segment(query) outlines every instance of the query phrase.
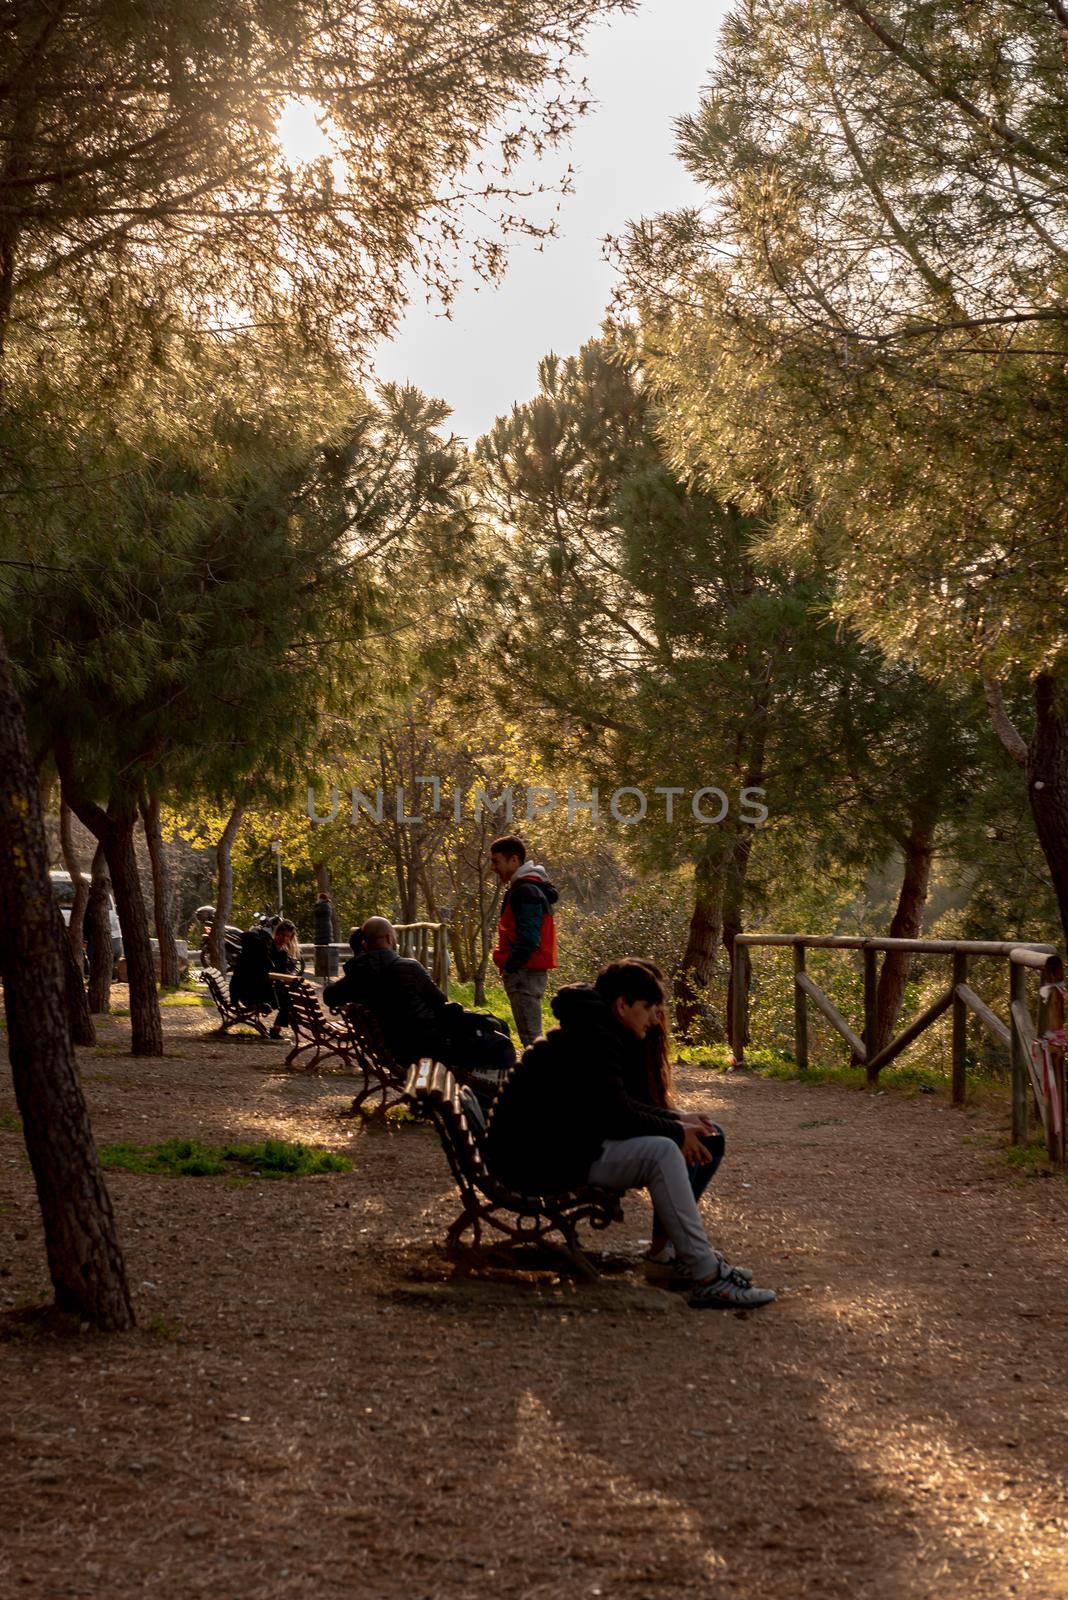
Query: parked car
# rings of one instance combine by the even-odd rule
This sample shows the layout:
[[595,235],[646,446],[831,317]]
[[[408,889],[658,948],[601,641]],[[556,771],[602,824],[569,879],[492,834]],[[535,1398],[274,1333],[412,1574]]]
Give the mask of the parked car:
[[[75,893],[75,886],[70,873],[64,870],[57,870],[49,873],[53,890],[59,902],[64,922],[68,927]],[[116,961],[123,955],[123,949],[119,921],[113,897],[109,889],[108,894],[108,916],[112,939],[113,953]],[[83,874],[83,880],[88,887],[90,880],[88,874]]]

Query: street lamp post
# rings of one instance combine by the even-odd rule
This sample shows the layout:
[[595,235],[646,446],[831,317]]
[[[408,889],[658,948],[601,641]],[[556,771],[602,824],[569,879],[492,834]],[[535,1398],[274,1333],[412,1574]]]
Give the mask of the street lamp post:
[[283,912],[283,893],[281,852],[282,846],[280,838],[275,838],[271,844],[271,851],[276,856],[277,876],[277,909],[280,916]]

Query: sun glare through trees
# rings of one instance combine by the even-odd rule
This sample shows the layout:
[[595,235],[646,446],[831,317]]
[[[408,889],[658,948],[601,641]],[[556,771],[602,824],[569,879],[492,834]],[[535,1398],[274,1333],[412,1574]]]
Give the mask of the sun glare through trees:
[[309,98],[294,98],[286,101],[280,110],[276,125],[276,135],[285,162],[292,168],[326,159],[335,160],[337,155],[337,130],[333,128],[323,108]]

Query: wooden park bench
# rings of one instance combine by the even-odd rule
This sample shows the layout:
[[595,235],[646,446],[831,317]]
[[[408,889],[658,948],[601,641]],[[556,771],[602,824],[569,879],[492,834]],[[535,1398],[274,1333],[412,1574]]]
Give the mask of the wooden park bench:
[[[509,1245],[547,1245],[560,1251],[584,1277],[595,1281],[601,1276],[578,1242],[577,1229],[585,1221],[599,1231],[622,1219],[620,1195],[616,1190],[588,1187],[564,1195],[540,1196],[518,1194],[493,1175],[484,1159],[484,1121],[473,1090],[459,1087],[452,1073],[442,1065],[425,1058],[410,1069],[404,1091],[408,1101],[427,1115],[437,1130],[461,1197],[462,1211],[447,1231],[446,1250],[453,1256],[462,1252],[464,1235],[470,1232],[474,1248],[480,1247],[484,1225],[502,1235]],[[553,1241],[552,1234],[559,1235],[562,1245]]]
[[380,1109],[384,1111],[390,1105],[399,1103],[403,1098],[406,1074],[405,1070],[396,1060],[386,1041],[377,1017],[368,1008],[354,1002],[344,1004],[340,1014],[349,1030],[364,1074],[364,1086],[353,1100],[352,1111],[359,1112],[368,1097],[380,1096]]
[[286,1066],[313,1072],[323,1060],[332,1059],[341,1062],[343,1070],[364,1079],[352,1105],[352,1112],[360,1112],[369,1099],[380,1099],[376,1110],[383,1111],[403,1097],[403,1073],[386,1047],[372,1017],[360,1007],[345,1007],[338,1018],[332,1017],[324,1007],[319,992],[311,982],[297,975],[283,975],[290,999],[290,1024],[296,1041],[286,1060]]
[[199,974],[199,980],[207,989],[220,1015],[220,1032],[226,1032],[229,1028],[238,1024],[244,1024],[253,1028],[262,1036],[266,1036],[267,1030],[262,1019],[273,1008],[250,1007],[231,999],[225,976],[215,968],[205,967]]
[[354,1039],[347,1025],[332,1019],[323,1006],[319,992],[309,980],[296,974],[272,974],[272,981],[284,982],[289,993],[290,1011],[289,1024],[293,1031],[295,1042],[285,1061],[286,1066],[308,1071],[314,1070],[323,1058],[332,1057],[339,1059],[348,1071],[361,1071]]

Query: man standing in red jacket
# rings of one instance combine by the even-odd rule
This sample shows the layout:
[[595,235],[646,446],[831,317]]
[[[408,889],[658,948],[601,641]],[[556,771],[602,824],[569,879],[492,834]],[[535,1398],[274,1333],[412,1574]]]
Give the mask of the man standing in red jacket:
[[542,1034],[542,1000],[546,989],[548,971],[557,966],[557,945],[553,907],[559,898],[543,867],[527,861],[526,847],[520,838],[506,835],[492,842],[490,849],[490,867],[506,889],[501,908],[497,945],[492,955],[508,995],[522,1046],[527,1046]]

